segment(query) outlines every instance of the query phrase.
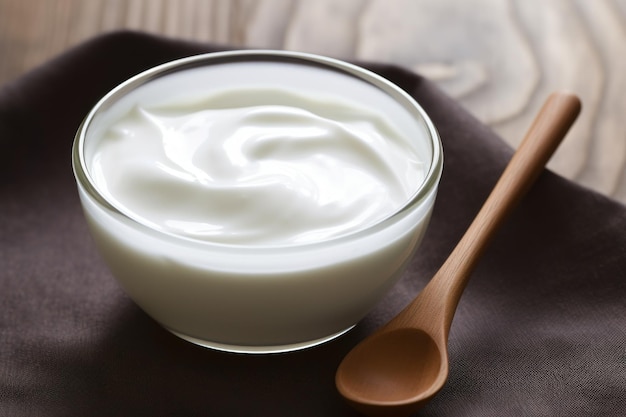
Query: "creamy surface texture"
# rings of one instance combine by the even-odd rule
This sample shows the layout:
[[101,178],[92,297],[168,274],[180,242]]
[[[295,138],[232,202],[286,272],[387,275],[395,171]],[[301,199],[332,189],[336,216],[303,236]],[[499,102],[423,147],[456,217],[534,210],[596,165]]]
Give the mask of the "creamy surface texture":
[[153,107],[135,106],[104,133],[93,155],[90,172],[98,188],[118,209],[138,221],[167,232],[212,242],[249,245],[278,245],[321,241],[362,229],[394,213],[410,199],[424,180],[424,165],[410,141],[384,117],[353,102],[324,96],[300,95],[292,91],[274,87],[242,90],[230,89],[191,101],[175,101]]

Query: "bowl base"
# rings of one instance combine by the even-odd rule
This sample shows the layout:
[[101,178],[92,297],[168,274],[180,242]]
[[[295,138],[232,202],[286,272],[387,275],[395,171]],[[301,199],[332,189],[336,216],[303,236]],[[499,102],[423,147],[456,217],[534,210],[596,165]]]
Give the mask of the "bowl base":
[[312,347],[332,340],[342,335],[352,329],[354,325],[341,331],[326,337],[308,341],[291,344],[280,345],[262,346],[254,345],[250,346],[242,345],[233,345],[209,341],[186,335],[182,333],[166,328],[169,331],[180,338],[197,345],[207,348],[215,350],[233,353],[260,354],[270,354],[292,352]]

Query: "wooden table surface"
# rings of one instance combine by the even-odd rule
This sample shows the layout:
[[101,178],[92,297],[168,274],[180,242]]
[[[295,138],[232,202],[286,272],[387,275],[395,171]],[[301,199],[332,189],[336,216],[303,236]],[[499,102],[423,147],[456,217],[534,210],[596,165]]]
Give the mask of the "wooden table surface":
[[134,29],[178,38],[221,43],[238,46],[284,49],[318,53],[345,59],[359,59],[395,63],[412,69],[433,80],[483,122],[489,125],[513,146],[517,145],[534,114],[551,90],[568,89],[582,96],[584,110],[576,125],[549,165],[555,172],[626,204],[626,0],[255,0],[0,0],[0,86],[72,46],[101,33],[123,28]]

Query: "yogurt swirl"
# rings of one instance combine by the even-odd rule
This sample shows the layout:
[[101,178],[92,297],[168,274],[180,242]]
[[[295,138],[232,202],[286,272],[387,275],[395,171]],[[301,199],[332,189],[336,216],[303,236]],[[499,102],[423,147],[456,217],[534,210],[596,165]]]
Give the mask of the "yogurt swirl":
[[156,107],[136,106],[108,129],[100,140],[92,161],[91,174],[99,189],[125,214],[152,227],[175,234],[218,243],[252,245],[278,245],[322,241],[363,229],[391,215],[407,202],[423,182],[425,174],[422,162],[408,139],[384,117],[355,103],[327,97],[314,97],[276,88],[230,89],[199,100],[173,103]]

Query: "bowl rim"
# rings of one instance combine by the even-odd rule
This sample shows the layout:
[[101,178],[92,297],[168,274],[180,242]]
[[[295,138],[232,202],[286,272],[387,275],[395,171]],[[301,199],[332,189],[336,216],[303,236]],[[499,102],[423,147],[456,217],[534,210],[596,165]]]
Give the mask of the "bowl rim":
[[[291,248],[318,248],[355,239],[382,230],[415,208],[437,189],[443,170],[443,149],[439,134],[434,124],[426,112],[414,98],[396,84],[366,68],[338,59],[316,54],[282,50],[260,49],[243,49],[204,53],[177,59],[158,65],[132,76],[109,91],[93,106],[80,125],[75,136],[72,148],[72,167],[77,184],[94,200],[105,209],[125,218],[135,226],[151,234],[206,247],[247,249],[270,251]],[[272,244],[238,244],[215,242],[181,235],[154,227],[128,215],[106,199],[89,173],[84,152],[88,129],[97,115],[111,106],[118,100],[139,87],[157,79],[177,72],[209,65],[253,61],[286,62],[319,67],[326,70],[336,71],[363,81],[387,94],[412,115],[416,116],[425,125],[430,143],[432,154],[425,177],[410,199],[395,211],[369,226],[341,235],[318,241],[298,243]]]

